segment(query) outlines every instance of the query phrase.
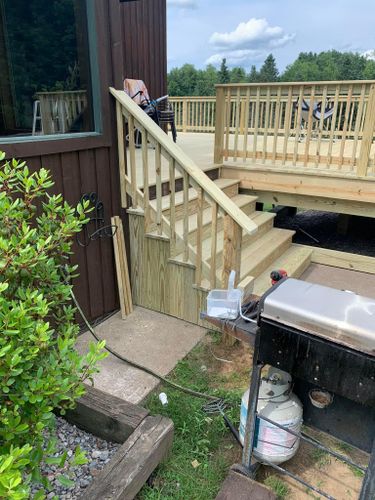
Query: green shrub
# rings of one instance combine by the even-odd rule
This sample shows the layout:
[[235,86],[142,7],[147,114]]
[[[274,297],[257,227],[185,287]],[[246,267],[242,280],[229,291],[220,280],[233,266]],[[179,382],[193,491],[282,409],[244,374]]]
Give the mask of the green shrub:
[[47,191],[53,184],[47,170],[42,169],[32,174],[24,163],[18,161],[4,162],[4,153],[0,157],[0,403],[0,498],[27,499],[30,480],[42,481],[39,470],[39,463],[46,457],[42,447],[47,427],[51,426],[54,410],[64,411],[74,406],[74,401],[84,393],[83,381],[91,378],[98,360],[105,356],[102,350],[104,343],[92,344],[90,351],[86,356],[80,356],[74,348],[79,329],[75,321],[75,309],[72,305],[70,295],[71,285],[67,282],[77,269],[69,264],[73,236],[80,231],[87,220],[85,212],[88,206],[70,207],[60,195],[48,196]]

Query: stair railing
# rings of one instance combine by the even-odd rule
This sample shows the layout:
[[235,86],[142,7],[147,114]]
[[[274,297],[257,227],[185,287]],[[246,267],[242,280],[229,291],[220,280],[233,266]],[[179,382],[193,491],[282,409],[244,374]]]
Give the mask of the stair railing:
[[[195,286],[206,288],[215,288],[217,284],[217,272],[220,266],[222,270],[221,278],[222,286],[226,288],[230,271],[235,269],[238,280],[240,276],[242,233],[254,234],[257,230],[257,226],[194,162],[179,146],[172,141],[140,107],[124,92],[111,88],[110,91],[116,100],[119,163],[122,207],[127,208],[127,194],[131,199],[131,209],[144,214],[146,231],[160,237],[167,236],[170,241],[170,257],[186,265],[194,264],[195,268]],[[222,248],[222,266],[217,262],[218,232],[223,235]],[[166,212],[163,206],[163,197],[169,193],[169,210]],[[141,151],[137,150],[135,142],[141,133]],[[210,241],[210,250],[203,249],[203,241]],[[207,224],[207,211],[211,208],[210,219]],[[176,231],[177,224],[182,224],[182,231]],[[155,185],[155,192],[151,193],[150,186]],[[194,198],[194,209],[190,206]],[[193,228],[193,217],[196,221]],[[223,218],[218,217],[223,213]]]

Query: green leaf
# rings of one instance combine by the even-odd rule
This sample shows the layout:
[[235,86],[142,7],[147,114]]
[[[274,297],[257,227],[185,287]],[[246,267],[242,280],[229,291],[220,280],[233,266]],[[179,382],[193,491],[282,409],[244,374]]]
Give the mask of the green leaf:
[[61,484],[66,487],[69,488],[73,487],[76,484],[66,476],[64,475],[60,475],[56,477],[58,478],[57,479],[60,483]]
[[67,457],[67,451],[65,451],[60,458],[60,467],[62,468],[65,464]]

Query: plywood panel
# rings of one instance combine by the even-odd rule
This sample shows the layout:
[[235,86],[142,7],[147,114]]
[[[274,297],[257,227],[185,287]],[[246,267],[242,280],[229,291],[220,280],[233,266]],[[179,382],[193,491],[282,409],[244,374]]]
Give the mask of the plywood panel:
[[197,323],[197,291],[193,288],[194,282],[194,276],[195,272],[193,268],[172,263],[169,263],[169,309],[168,313],[173,316],[180,318],[193,323]]

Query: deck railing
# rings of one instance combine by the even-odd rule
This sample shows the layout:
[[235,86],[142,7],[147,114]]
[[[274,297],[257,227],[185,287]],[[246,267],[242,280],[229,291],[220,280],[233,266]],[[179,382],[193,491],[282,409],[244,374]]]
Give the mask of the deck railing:
[[[216,287],[217,271],[221,266],[222,272],[222,284],[226,287],[229,274],[233,268],[240,277],[240,253],[243,233],[253,234],[257,229],[256,225],[155,123],[152,119],[123,92],[111,88],[110,91],[116,100],[119,161],[122,206],[127,209],[127,193],[131,198],[131,208],[144,215],[146,231],[160,237],[165,236],[170,239],[170,258],[195,263],[195,281],[198,287],[207,279],[211,288]],[[222,267],[217,261],[219,213],[224,215],[223,228],[222,256],[223,260]],[[208,231],[211,239],[210,259],[203,257],[203,233]],[[167,186],[169,197],[169,208],[167,212],[163,210],[163,195]],[[204,227],[204,213],[211,208],[211,225]],[[136,149],[135,140],[136,131],[141,133],[141,152]],[[156,199],[151,200],[149,185],[155,184]],[[194,226],[194,239],[189,226],[192,222],[192,217],[197,217]],[[181,203],[177,203],[177,196],[182,196]],[[190,206],[193,199],[194,209]],[[177,231],[177,223],[181,229]]]
[[252,162],[282,167],[289,166],[335,171],[344,171],[361,176],[365,176],[373,172],[375,153],[373,142],[375,122],[375,81],[349,81],[339,82],[279,83],[265,84],[230,84],[217,86],[215,137],[215,162],[220,163],[229,159],[236,161],[240,157],[244,162],[251,158]]
[[175,113],[175,121],[177,130],[183,132],[215,132],[216,108],[216,96],[211,96],[193,97],[170,97],[169,100]]
[[[41,129],[43,134],[63,134],[68,132],[75,121],[87,107],[87,92],[83,90],[76,91],[65,91],[43,92],[38,92],[35,98],[39,101],[40,111]],[[34,110],[34,121],[37,118]]]

